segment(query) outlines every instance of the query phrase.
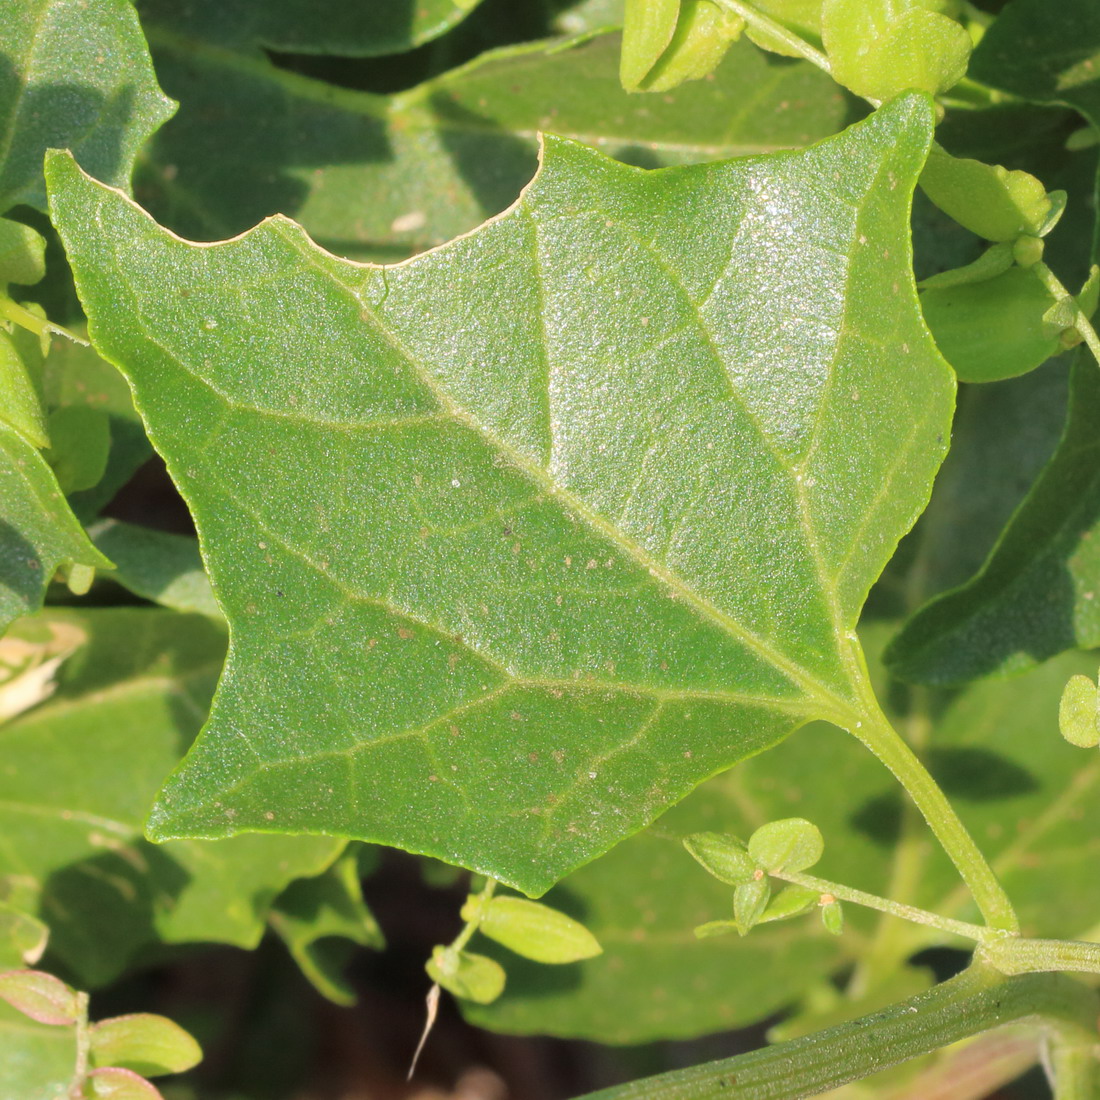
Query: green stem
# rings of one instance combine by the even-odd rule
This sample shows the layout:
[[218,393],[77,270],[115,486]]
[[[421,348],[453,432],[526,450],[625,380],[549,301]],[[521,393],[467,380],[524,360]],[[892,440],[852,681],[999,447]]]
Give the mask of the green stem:
[[1100,974],[1100,943],[1091,942],[1004,937],[984,940],[981,950],[982,957],[1004,974],[1018,974],[1038,972],[1068,972]]
[[719,6],[739,16],[750,26],[780,41],[792,51],[831,75],[831,66],[827,56],[812,46],[799,36],[782,25],[757,10],[753,5],[742,0],[716,0]]
[[[1080,1052],[1087,1048],[1087,1037],[1094,1033],[1100,999],[1095,991],[1061,974],[1032,974],[1007,977],[979,964],[927,992],[886,1009],[815,1034],[736,1057],[665,1074],[588,1094],[578,1100],[793,1100],[813,1096],[1002,1024],[1031,1017],[1043,1019]],[[1083,1100],[1089,1093],[1059,1095],[1059,1100]]]
[[17,325],[41,337],[51,334],[61,335],[82,346],[89,346],[88,342],[62,326],[55,324],[36,315],[5,296],[0,295],[0,317]]
[[1011,902],[993,871],[941,789],[915,754],[898,734],[883,713],[868,685],[864,695],[865,706],[862,717],[845,723],[846,728],[872,752],[894,775],[912,799],[970,890],[986,923],[993,929],[1014,932],[1020,927]]
[[1100,365],[1100,337],[1073,297],[1049,267],[1044,262],[1040,261],[1032,265],[1032,269],[1039,277],[1050,294],[1056,299],[1074,301],[1075,317],[1073,328],[1089,348],[1096,362]]
[[459,934],[450,946],[457,951],[463,949],[476,932],[480,924],[482,911],[494,892],[498,882],[494,879],[487,878],[484,886],[477,896],[477,911],[473,919],[467,922]]
[[85,1085],[89,1068],[90,1040],[90,1033],[88,1013],[89,1003],[89,995],[85,992],[77,992],[77,1017],[75,1027],[75,1037],[76,1053],[73,1076],[69,1088],[70,1100],[81,1100],[85,1095]]
[[983,942],[991,933],[986,927],[941,916],[937,914],[803,873],[783,872],[771,872],[771,876],[804,887],[819,893],[830,894],[840,900],[856,904],[915,923],[925,925],[972,941]]
[[1044,1061],[1050,1078],[1054,1100],[1095,1100],[1100,1094],[1100,1045],[1095,1034],[1082,1033],[1082,1029],[1063,1028],[1053,1029],[1048,1039],[1047,1057]]

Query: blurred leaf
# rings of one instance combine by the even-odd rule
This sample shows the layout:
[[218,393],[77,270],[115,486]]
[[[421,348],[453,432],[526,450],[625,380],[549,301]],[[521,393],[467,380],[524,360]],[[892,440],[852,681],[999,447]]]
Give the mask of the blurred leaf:
[[108,418],[104,412],[85,406],[74,405],[56,409],[50,415],[48,421],[50,445],[44,456],[53,469],[59,485],[66,495],[94,487],[104,476],[111,444]]
[[467,232],[514,201],[535,170],[538,130],[583,140],[620,159],[651,167],[801,146],[837,131],[858,112],[830,80],[811,65],[778,62],[748,44],[737,45],[712,81],[687,85],[663,96],[627,96],[618,82],[619,35],[605,35],[568,46],[537,44],[496,51],[455,72],[388,99],[335,87],[275,68],[256,50],[225,48],[215,39],[183,38],[151,24],[159,76],[183,104],[180,114],[152,143],[137,192],[158,219],[188,237],[207,240],[232,236],[277,211],[296,217],[320,244],[341,255],[394,260]]
[[95,524],[88,531],[93,544],[113,562],[115,567],[109,578],[137,595],[177,611],[199,613],[220,619],[222,615],[204,568],[196,538],[172,534],[105,518]]
[[44,923],[23,910],[0,900],[0,969],[9,969],[34,965],[42,955],[48,940],[48,928]]
[[227,843],[178,842],[157,847],[141,839],[142,820],[160,782],[185,750],[205,714],[224,651],[224,631],[209,619],[149,609],[51,612],[14,628],[24,634],[47,622],[77,624],[90,640],[62,666],[55,697],[0,729],[0,751],[6,764],[0,775],[0,831],[7,841],[0,851],[0,875],[15,872],[33,879],[39,890],[37,915],[52,928],[48,957],[60,960],[92,988],[114,978],[136,953],[158,942],[209,941],[252,947],[260,940],[271,903],[289,881],[324,870],[342,843],[321,837],[242,836]]
[[49,440],[45,417],[35,380],[24,362],[15,342],[8,333],[0,329],[0,418],[36,448],[48,446]]
[[183,33],[198,33],[227,46],[257,43],[268,49],[292,52],[366,57],[405,52],[450,30],[476,8],[480,0],[373,0],[354,4],[343,0],[220,0],[190,0],[184,5],[175,0],[138,0],[143,21],[170,26]]
[[93,1070],[88,1077],[88,1089],[93,1100],[163,1100],[161,1093],[148,1081],[128,1069],[111,1067]]
[[291,883],[277,899],[268,917],[269,922],[284,942],[307,978],[322,995],[337,1004],[348,1005],[355,1003],[354,992],[341,973],[354,952],[354,945],[379,948],[385,944],[382,932],[362,898],[358,855],[352,848],[321,875]]
[[45,239],[31,227],[6,218],[0,218],[0,291],[9,283],[32,285],[40,281],[45,275]]
[[[582,924],[544,904],[513,896],[495,896],[482,909],[478,926],[479,932],[524,957],[545,964],[560,964],[571,963],[600,954],[602,950],[597,940]],[[473,906],[469,903],[462,909],[462,919],[473,920]]]
[[55,1026],[70,1026],[77,1023],[79,1016],[79,1004],[76,991],[52,974],[36,970],[19,969],[0,972],[0,998],[22,1014],[39,1023]]
[[45,209],[45,194],[41,176],[44,152],[50,148],[70,148],[89,173],[118,187],[128,187],[134,156],[143,143],[172,113],[173,105],[157,87],[142,31],[129,0],[99,0],[92,6],[82,0],[19,0],[0,9],[0,146],[4,151],[0,166],[0,213],[21,202]]
[[1016,673],[1069,648],[1088,648],[1100,642],[1100,505],[1100,466],[1097,462],[1097,427],[1100,423],[1100,379],[1095,362],[1083,352],[1077,356],[1073,370],[1069,420],[1057,450],[976,576],[933,600],[910,619],[889,646],[885,657],[894,673],[905,680],[931,684],[955,684],[990,675]]
[[14,1100],[55,1100],[66,1095],[72,1079],[76,1054],[75,1036],[72,1029],[34,1023],[5,1003],[0,1002],[0,1096]]
[[146,1076],[181,1073],[198,1064],[202,1058],[202,1051],[193,1037],[175,1022],[163,1016],[146,1013],[136,1013],[102,1020],[92,1025],[89,1032],[91,1064],[95,1067],[120,1066]]
[[95,550],[66,503],[52,471],[33,445],[0,420],[0,634],[14,619],[40,608],[46,586],[61,566],[75,564],[96,568],[110,568],[110,562]]
[[[910,193],[930,139],[931,105],[911,96],[805,152],[644,174],[565,141],[548,144],[542,172],[509,215],[410,264],[380,270],[329,258],[285,219],[212,249],[183,243],[58,154],[51,162],[55,209],[99,346],[130,371],[143,411],[196,518],[213,583],[233,629],[234,649],[206,734],[165,788],[149,826],[159,838],[307,827],[447,856],[533,894],[639,828],[719,768],[760,751],[816,715],[853,723],[860,665],[852,630],[868,588],[924,504],[942,452],[954,387],[919,318],[906,256],[881,245],[907,226]],[[798,215],[774,207],[772,189],[795,202]],[[319,357],[355,368],[316,374]],[[795,327],[789,317],[811,313],[822,323]],[[700,491],[700,452],[712,486]],[[287,722],[300,732],[288,752]]]
[[427,973],[436,983],[462,1000],[483,1005],[491,1003],[499,997],[505,986],[506,978],[504,969],[493,959],[466,951],[441,946],[435,948],[431,959],[426,966]]

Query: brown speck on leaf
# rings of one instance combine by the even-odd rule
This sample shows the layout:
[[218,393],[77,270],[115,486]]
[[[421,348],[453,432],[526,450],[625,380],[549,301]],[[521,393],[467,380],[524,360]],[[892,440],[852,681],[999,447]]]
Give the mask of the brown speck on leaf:
[[669,671],[669,666],[667,661],[663,660],[660,663],[659,667],[661,671]]
[[428,778],[430,782],[438,782],[438,776],[434,774],[430,774]]
[[414,632],[408,628],[402,627],[397,627],[397,633],[400,639],[407,640],[414,637]]
[[572,556],[566,555],[564,559],[564,564],[565,562],[566,567],[570,567],[572,564]]
[[370,638],[367,643],[367,648],[370,649],[374,648],[377,644],[377,638]]
[[427,539],[430,535],[430,531],[428,527],[424,526],[419,529],[418,534],[421,539]]
[[448,657],[447,661],[449,669],[453,671],[456,667],[460,659],[458,654],[451,653]]
[[449,727],[449,732],[451,736],[456,737],[460,735],[460,731],[457,725],[452,723]]
[[589,559],[586,563],[586,569],[591,570],[595,569],[599,566],[595,559]]
[[682,753],[685,759],[690,759],[694,756],[692,750],[686,750]]
[[511,549],[513,556],[518,556],[521,550],[521,543],[517,541],[513,543]]
[[537,763],[539,759],[539,755],[538,752],[533,751],[528,753],[528,758],[529,762],[533,763]]
[[511,711],[509,717],[514,721],[522,721],[522,715],[517,711]]
[[270,821],[274,820],[275,815],[272,811],[268,811],[264,813],[265,820]]
[[553,750],[552,757],[556,763],[560,764],[564,762],[565,756],[564,751],[560,750]]

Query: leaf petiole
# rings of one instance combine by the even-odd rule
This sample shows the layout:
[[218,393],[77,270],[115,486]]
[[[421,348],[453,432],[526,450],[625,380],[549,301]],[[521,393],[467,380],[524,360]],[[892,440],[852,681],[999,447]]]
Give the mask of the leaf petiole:
[[748,25],[773,37],[805,59],[809,61],[826,73],[831,75],[831,67],[828,57],[796,34],[756,9],[753,5],[739,0],[714,0],[718,5],[728,11],[741,17]]
[[1040,261],[1030,266],[1050,293],[1057,301],[1070,301],[1074,307],[1074,319],[1072,327],[1080,336],[1089,349],[1099,366],[1100,364],[1100,337],[1074,298],[1049,267],[1044,262]]
[[836,899],[876,910],[915,923],[935,928],[944,932],[977,942],[983,942],[992,936],[1001,937],[1002,933],[993,932],[988,927],[944,917],[934,913],[810,875],[797,872],[778,871],[770,873],[772,877],[824,894],[832,895]]
[[0,295],[0,317],[41,337],[54,334],[62,336],[81,346],[89,346],[88,341],[62,326],[39,317],[4,295]]

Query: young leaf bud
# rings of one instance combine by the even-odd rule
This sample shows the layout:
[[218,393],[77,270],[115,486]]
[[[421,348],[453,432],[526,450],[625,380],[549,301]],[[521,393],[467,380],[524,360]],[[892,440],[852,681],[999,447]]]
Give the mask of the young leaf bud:
[[438,946],[433,949],[432,959],[426,964],[426,971],[433,980],[457,997],[481,1004],[489,1004],[497,998],[503,990],[506,978],[504,970],[496,961],[486,957],[448,947]]
[[771,892],[769,880],[765,875],[744,885],[737,887],[734,896],[734,920],[740,935],[745,935],[758,923],[767,906]]
[[749,854],[745,844],[733,836],[709,832],[701,832],[685,837],[683,843],[688,852],[714,877],[725,883],[736,886],[752,881],[758,866]]
[[768,823],[756,830],[748,841],[748,853],[757,864],[769,872],[791,871],[796,872],[806,870],[817,862],[823,853],[824,843],[819,829],[810,822],[800,818],[791,818]]
[[841,903],[829,895],[822,895],[819,902],[822,921],[827,931],[834,935],[839,935],[843,932],[844,918]]
[[801,886],[790,884],[773,897],[762,914],[758,923],[764,923],[792,918],[804,914],[819,903],[820,892]]
[[1091,748],[1100,745],[1100,723],[1098,719],[1098,695],[1097,684],[1084,675],[1074,675],[1066,684],[1061,697],[1059,709],[1059,728],[1064,739],[1076,747]]

